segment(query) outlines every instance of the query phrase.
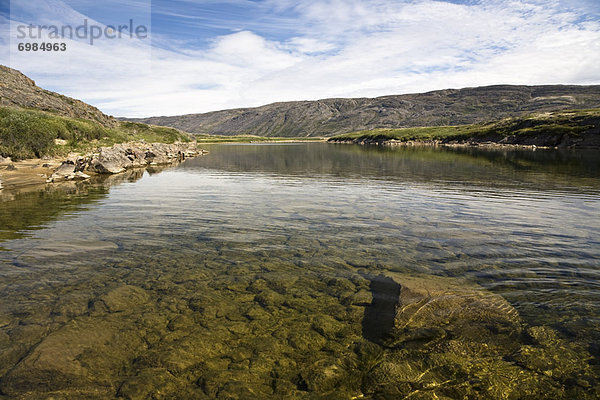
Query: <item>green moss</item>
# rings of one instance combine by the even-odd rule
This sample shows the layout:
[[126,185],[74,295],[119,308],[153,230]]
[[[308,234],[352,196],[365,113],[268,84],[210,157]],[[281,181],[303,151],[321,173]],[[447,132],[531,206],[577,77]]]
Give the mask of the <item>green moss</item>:
[[[83,152],[99,146],[109,146],[113,144],[122,142],[144,140],[148,142],[159,142],[172,143],[176,141],[191,141],[187,134],[172,128],[152,126],[139,123],[121,122],[117,128],[107,128],[96,122],[88,120],[63,117],[51,113],[35,110],[0,107],[0,155],[13,158],[14,160],[63,154],[73,151]],[[67,141],[66,145],[59,145],[55,144],[56,139]]]

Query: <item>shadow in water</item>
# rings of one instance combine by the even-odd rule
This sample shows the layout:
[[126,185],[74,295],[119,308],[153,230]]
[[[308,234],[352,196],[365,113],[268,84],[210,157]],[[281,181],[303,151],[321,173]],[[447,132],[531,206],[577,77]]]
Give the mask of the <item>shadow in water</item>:
[[382,344],[394,327],[397,306],[399,301],[401,286],[391,279],[382,275],[365,275],[364,277],[370,281],[370,288],[372,295],[372,301],[370,305],[366,307],[362,325],[362,334],[365,339],[378,344]]

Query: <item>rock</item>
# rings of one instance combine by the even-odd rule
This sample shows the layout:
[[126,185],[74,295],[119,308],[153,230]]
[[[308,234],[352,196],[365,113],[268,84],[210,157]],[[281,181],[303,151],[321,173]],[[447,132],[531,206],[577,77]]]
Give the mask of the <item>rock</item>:
[[172,144],[158,143],[127,143],[123,144],[118,144],[111,147],[103,147],[99,149],[97,153],[92,156],[86,166],[91,171],[103,174],[117,174],[129,168],[140,167],[150,165],[168,164],[185,158],[187,154],[195,155],[202,154],[195,149],[195,144],[179,143]]
[[371,292],[365,289],[361,289],[356,293],[351,296],[344,302],[348,302],[350,304],[362,306],[367,305],[372,302],[372,296]]
[[100,298],[101,300],[106,306],[111,313],[125,311],[149,301],[149,296],[144,289],[134,286],[126,285],[117,288],[111,291]]
[[325,315],[320,315],[315,317],[312,324],[312,328],[321,335],[329,339],[335,339],[339,335],[345,330],[346,326],[332,317]]
[[90,177],[90,176],[80,171],[77,171],[74,176],[74,179],[78,180],[82,180],[89,179]]
[[16,171],[17,169],[15,165],[13,164],[9,164],[6,168],[5,170],[8,171]]
[[284,296],[274,291],[268,289],[258,294],[254,297],[254,301],[261,305],[261,306],[266,308],[270,306],[279,307],[285,300]]
[[121,386],[117,394],[121,397],[132,400],[142,400],[158,398],[163,399],[163,393],[172,393],[177,392],[177,382],[174,376],[168,370],[160,368],[152,368],[140,371],[137,375],[126,380]]
[[593,375],[588,363],[583,361],[590,361],[592,357],[584,348],[576,344],[571,343],[559,337],[556,331],[547,327],[536,326],[528,329],[527,334],[532,339],[533,345],[522,345],[520,349],[512,356],[516,363],[523,366],[529,370],[535,371],[546,376],[563,381],[576,376],[581,380],[586,379],[592,380],[591,376]]
[[[545,327],[533,327],[523,332],[524,325],[515,309],[502,297],[477,286],[454,278],[427,276],[411,276],[387,272],[383,275],[400,286],[392,328],[382,344],[382,354],[365,360],[357,351],[360,362],[369,372],[363,379],[363,393],[373,398],[471,398],[475,399],[536,398],[594,398],[594,394],[585,390],[596,385],[590,365],[592,357],[586,349],[561,339],[555,330]],[[573,386],[573,379],[577,379],[577,386]]]
[[288,342],[293,348],[298,350],[302,352],[314,352],[319,350],[326,344],[326,339],[314,330],[306,330],[300,329],[291,333],[288,337]]
[[[115,384],[118,380],[118,375],[136,351],[143,347],[143,342],[133,327],[118,321],[95,320],[90,318],[83,318],[74,321],[48,336],[0,380],[0,391],[14,399],[26,394],[31,398],[47,398],[41,394],[56,391],[66,391],[65,398],[84,397],[107,398],[116,391]],[[68,396],[68,391],[72,391],[72,395]]]
[[98,154],[93,156],[88,167],[91,171],[103,174],[116,174],[124,171],[126,167],[131,165],[131,162],[124,152],[120,152],[120,149],[115,146],[111,147],[105,147],[101,148]]
[[125,171],[125,168],[121,167],[119,167],[116,163],[112,162],[98,162],[94,165],[93,169],[94,167],[95,172],[107,174],[117,174]]
[[75,164],[70,161],[64,161],[55,171],[49,179],[49,181],[54,182],[69,180],[73,179],[75,172]]
[[[452,337],[467,340],[483,341],[495,336],[498,340],[497,333],[505,333],[510,336],[518,335],[521,330],[521,321],[517,311],[502,297],[471,285],[466,285],[455,279],[429,276],[423,278],[390,273],[385,274],[399,284],[401,289],[392,335],[392,340],[398,342],[416,340],[415,332],[424,340],[438,338],[443,335],[439,332],[440,328],[444,330]],[[504,340],[511,340],[507,336]]]
[[346,373],[344,369],[333,360],[326,359],[318,361],[309,367],[306,371],[301,374],[303,380],[308,390],[314,392],[326,392],[335,388],[344,380]]
[[46,182],[57,182],[73,180],[82,180],[89,179],[90,176],[80,171],[81,164],[77,164],[81,161],[73,161],[69,160],[63,162],[51,176]]

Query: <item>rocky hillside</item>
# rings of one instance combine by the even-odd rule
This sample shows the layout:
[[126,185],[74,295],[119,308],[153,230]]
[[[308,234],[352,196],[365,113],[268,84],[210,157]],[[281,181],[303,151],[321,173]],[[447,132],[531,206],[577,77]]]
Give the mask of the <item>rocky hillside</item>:
[[101,146],[110,146],[116,143],[139,141],[162,143],[172,143],[180,141],[190,141],[190,135],[172,128],[153,126],[140,123],[120,121],[83,102],[36,86],[34,81],[16,70],[0,65],[0,158],[8,157],[14,160],[52,156],[59,156],[73,152],[85,152]]
[[388,96],[374,98],[338,99],[276,103],[256,108],[247,108],[178,116],[134,119],[136,121],[172,127],[191,133],[204,134],[233,135],[248,134],[264,136],[299,137],[314,136],[331,136],[344,133],[381,128],[393,128],[473,124],[539,112],[600,107],[600,86],[518,86],[502,85],[474,88],[441,90],[426,93]]
[[0,106],[17,107],[51,112],[60,116],[72,118],[81,118],[96,122],[105,127],[116,127],[119,123],[116,119],[103,113],[96,108],[83,102],[36,86],[35,82],[20,72],[2,65],[0,65]]

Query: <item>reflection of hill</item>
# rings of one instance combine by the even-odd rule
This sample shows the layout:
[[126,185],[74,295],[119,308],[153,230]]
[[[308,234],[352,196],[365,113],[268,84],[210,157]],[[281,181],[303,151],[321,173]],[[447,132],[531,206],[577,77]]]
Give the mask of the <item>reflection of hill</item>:
[[43,228],[46,223],[66,217],[75,212],[85,210],[87,206],[91,206],[106,197],[109,192],[109,187],[124,182],[132,182],[142,178],[144,170],[139,169],[128,171],[122,174],[110,176],[98,176],[91,180],[83,182],[67,182],[57,185],[47,186],[43,189],[33,188],[15,193],[3,193],[0,197],[0,241],[20,238],[27,235],[27,231]]
[[255,172],[280,175],[364,178],[393,180],[420,183],[436,182],[485,187],[520,186],[542,189],[559,189],[567,187],[578,187],[582,189],[596,184],[600,173],[600,158],[597,151],[520,150],[463,148],[401,147],[403,148],[369,147],[315,143],[298,144],[260,145],[216,145],[207,147],[210,152],[208,156],[187,161],[180,167],[189,170],[205,168],[238,172]]

